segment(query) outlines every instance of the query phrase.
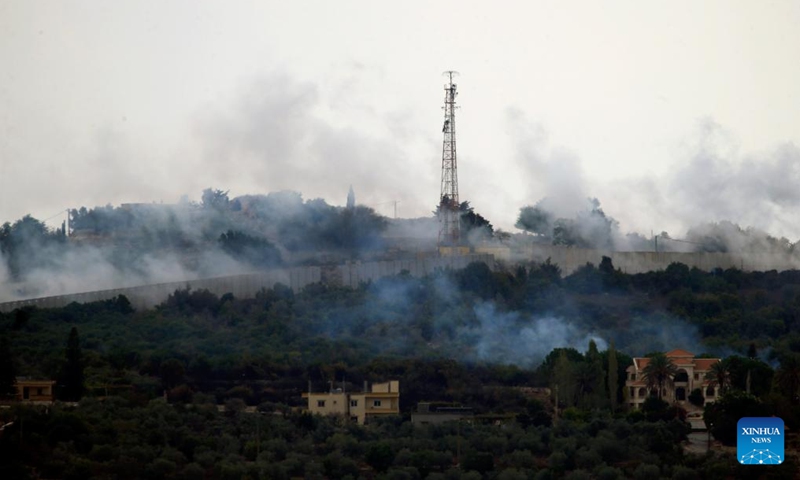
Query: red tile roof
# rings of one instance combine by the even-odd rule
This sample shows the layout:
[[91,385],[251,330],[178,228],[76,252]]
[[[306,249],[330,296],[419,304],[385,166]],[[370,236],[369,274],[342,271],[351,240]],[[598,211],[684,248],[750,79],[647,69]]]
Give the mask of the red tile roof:
[[[688,366],[693,366],[696,373],[697,372],[708,371],[713,364],[718,362],[721,360],[717,358],[706,359],[708,358],[693,358],[693,354],[689,353],[684,350],[674,350],[665,354],[674,362],[672,363],[679,367]],[[651,358],[643,357],[633,357],[634,366],[634,371],[641,372],[646,368]],[[674,354],[678,351],[678,355]],[[686,355],[690,356],[688,359]]]
[[646,367],[650,360],[649,358],[633,358],[634,362],[636,366],[636,369],[640,371],[644,369]]
[[703,358],[703,359],[694,359],[695,365],[695,370],[701,371],[705,371],[710,370],[711,366],[712,365],[720,361],[720,359],[708,359]]
[[686,357],[693,358],[695,355],[692,353],[685,350],[679,349],[674,349],[674,350],[667,352],[665,355],[670,358],[681,357]]

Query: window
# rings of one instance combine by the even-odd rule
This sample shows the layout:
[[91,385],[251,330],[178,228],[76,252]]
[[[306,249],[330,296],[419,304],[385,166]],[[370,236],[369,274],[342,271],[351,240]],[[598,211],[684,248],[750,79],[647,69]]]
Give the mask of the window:
[[630,379],[631,381],[635,381],[636,379],[636,375],[635,373],[631,373],[630,375]]
[[695,373],[694,376],[694,380],[699,380],[699,373]]
[[317,407],[324,408],[325,406],[325,400],[318,400],[317,403]]
[[714,387],[709,386],[706,390],[706,397],[714,397],[715,395],[715,391]]
[[683,387],[678,387],[675,391],[675,396],[676,400],[681,401],[685,401],[686,399],[686,389]]
[[351,400],[350,402],[350,406],[353,407],[357,407],[358,405],[358,400]]
[[381,405],[381,400],[374,400],[373,403],[373,407],[380,407]]

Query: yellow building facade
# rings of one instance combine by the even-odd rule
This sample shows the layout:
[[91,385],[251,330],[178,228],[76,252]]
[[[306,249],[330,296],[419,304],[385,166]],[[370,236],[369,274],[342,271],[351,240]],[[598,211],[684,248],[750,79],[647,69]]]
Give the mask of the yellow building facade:
[[17,378],[15,383],[16,391],[16,401],[43,403],[52,403],[55,399],[54,391],[55,381],[49,380],[32,380],[24,378]]
[[399,414],[399,381],[393,380],[388,382],[373,384],[370,388],[366,383],[363,392],[345,392],[341,389],[336,389],[323,393],[304,392],[303,396],[308,402],[308,410],[313,414],[342,416],[356,421],[360,424],[366,423],[368,419],[380,416]]

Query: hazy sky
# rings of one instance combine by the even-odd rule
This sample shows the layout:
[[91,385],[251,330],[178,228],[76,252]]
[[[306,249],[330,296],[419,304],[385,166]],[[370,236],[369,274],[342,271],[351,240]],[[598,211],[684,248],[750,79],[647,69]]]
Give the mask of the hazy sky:
[[678,236],[695,222],[727,219],[799,240],[800,227],[800,1],[547,2],[383,1],[70,1],[0,0],[0,221],[13,221],[28,212],[41,220],[69,207],[156,201],[175,202],[184,194],[197,201],[206,186],[230,190],[231,196],[289,189],[342,206],[352,183],[358,201],[390,216],[396,200],[400,217],[428,216],[437,203],[441,162],[444,70],[459,70],[457,127],[460,195],[499,227],[512,231],[519,208],[550,195],[567,215],[587,196],[598,197],[607,213],[620,220],[623,231],[667,230]]

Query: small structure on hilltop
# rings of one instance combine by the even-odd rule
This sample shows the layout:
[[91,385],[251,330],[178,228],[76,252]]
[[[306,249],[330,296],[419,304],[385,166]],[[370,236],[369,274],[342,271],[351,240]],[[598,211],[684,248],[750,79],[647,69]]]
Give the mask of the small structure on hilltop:
[[[695,389],[701,389],[705,404],[712,403],[719,397],[720,391],[719,385],[713,385],[706,379],[706,375],[714,364],[720,362],[720,358],[695,358],[694,354],[684,350],[676,349],[664,354],[675,366],[677,371],[674,377],[665,384],[661,395],[664,401],[681,405],[686,405],[690,393]],[[648,387],[644,372],[651,359],[646,357],[638,357],[633,359],[633,364],[626,369],[627,376],[625,385],[628,390],[628,405],[638,410],[648,397],[658,397],[658,388]]]
[[331,388],[329,392],[319,393],[313,393],[309,384],[309,393],[303,393],[303,397],[308,399],[308,410],[313,414],[342,416],[349,419],[354,420],[363,425],[371,418],[382,416],[399,414],[399,381],[393,380],[388,382],[372,384],[371,388],[365,380],[363,392],[347,392],[342,388]]

